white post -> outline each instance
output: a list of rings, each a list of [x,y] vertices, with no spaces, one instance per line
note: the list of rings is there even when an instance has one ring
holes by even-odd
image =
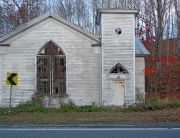
[[[10,91],[10,95],[9,108],[9,113],[11,116],[11,101],[12,97],[11,99],[12,93],[12,86],[11,84]]]

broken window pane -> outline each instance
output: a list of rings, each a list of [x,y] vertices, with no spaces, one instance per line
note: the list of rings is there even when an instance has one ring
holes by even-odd
[[[37,55],[37,93],[40,94],[50,95],[55,94],[65,94],[66,92],[66,58],[62,50],[58,47],[51,41],[47,42],[44,47],[40,50],[39,55]]]
[[[115,65],[110,71],[110,73],[128,73],[127,69],[122,65],[119,63]]]

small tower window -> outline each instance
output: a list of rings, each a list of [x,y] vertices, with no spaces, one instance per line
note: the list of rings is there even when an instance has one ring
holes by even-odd
[[[118,27],[115,29],[115,34],[118,35],[122,34],[122,29]]]
[[[122,65],[119,63],[117,64],[111,68],[110,73],[127,73],[128,75],[128,70]]]

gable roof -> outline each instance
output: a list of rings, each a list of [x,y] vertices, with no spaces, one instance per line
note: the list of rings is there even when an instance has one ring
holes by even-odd
[[[101,46],[101,39],[96,35],[84,29],[79,26],[74,24],[67,20],[59,16],[54,13],[50,12],[48,12],[44,14],[38,17],[37,17],[30,21],[18,27],[18,28],[11,32],[7,34],[0,38],[0,46],[10,46],[10,44],[6,43],[2,43],[6,40],[14,36],[22,31],[27,29],[40,22],[48,18],[52,18],[58,21],[79,32],[97,42],[97,43],[92,44],[92,46]],[[138,37],[135,37],[135,52],[136,56],[145,56],[149,54],[150,54],[139,39]],[[133,10],[131,12],[133,13],[137,10]],[[116,12],[118,11],[113,11]]]
[[[14,36],[18,33],[19,33],[24,30],[25,30],[42,21],[43,20],[47,19],[48,18],[52,18],[60,22],[61,23],[66,25],[71,28],[75,30],[92,39],[96,41],[98,42],[96,43],[100,43],[101,40],[100,39],[98,36],[86,30],[75,24],[74,24],[71,22],[61,17],[54,13],[50,12],[46,12],[46,13],[40,16],[35,18],[28,22],[24,24],[23,24],[11,32],[7,34],[0,38],[0,46],[4,44],[1,43],[9,38],[13,37]]]

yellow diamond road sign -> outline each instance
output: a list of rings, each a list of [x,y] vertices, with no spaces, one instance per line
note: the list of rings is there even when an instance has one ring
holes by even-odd
[[[18,73],[7,72],[7,76],[6,79],[7,77],[6,81],[6,85],[17,85],[18,83]]]

